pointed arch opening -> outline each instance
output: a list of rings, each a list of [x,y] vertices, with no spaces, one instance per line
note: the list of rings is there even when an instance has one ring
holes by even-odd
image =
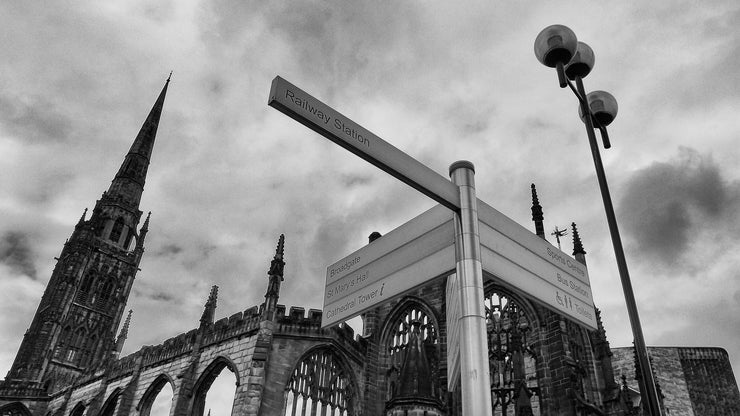
[[[351,416],[355,414],[354,404],[357,388],[352,376],[352,372],[344,359],[340,356],[329,346],[321,346],[310,350],[300,359],[293,371],[285,389],[285,408],[283,414],[287,416],[309,416],[321,415],[332,416]]]
[[[166,374],[160,374],[147,389],[141,399],[137,407],[140,416],[168,416],[170,412],[174,395],[174,384],[171,378]]]
[[[70,414],[70,416],[81,416],[85,413],[86,407],[81,401],[80,403],[77,403]]]
[[[223,356],[219,356],[207,367],[196,383],[194,390],[194,399],[191,416],[203,416],[209,411],[214,416],[230,415],[233,409],[233,405],[236,389],[240,384],[240,379],[238,369],[234,363],[228,358]]]
[[[537,319],[533,309],[529,303],[497,287],[489,286],[486,291],[484,303],[485,307],[492,396],[494,416],[505,415],[522,412],[536,416],[540,416],[539,386],[537,376],[537,363],[533,345],[536,338]]]
[[[32,415],[28,408],[24,404],[20,402],[13,402],[0,407],[0,416],[30,416]]]
[[[383,369],[385,393],[384,397],[385,401],[390,401],[397,395],[400,385],[399,377],[408,351],[412,332],[415,329],[424,349],[426,361],[431,375],[432,395],[436,398],[442,395],[439,383],[441,354],[439,340],[439,328],[438,319],[433,310],[423,300],[413,297],[408,297],[399,303],[389,315],[384,325],[381,340],[380,363]]]
[[[121,393],[121,388],[116,388],[110,395],[103,405],[99,414],[99,416],[114,416],[115,412]]]

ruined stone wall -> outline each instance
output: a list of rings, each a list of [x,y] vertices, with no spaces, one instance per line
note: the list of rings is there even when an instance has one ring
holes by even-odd
[[[681,348],[677,350],[691,400],[697,415],[707,416],[722,415],[740,415],[740,394],[727,352],[721,348]]]
[[[671,416],[703,416],[740,414],[740,393],[726,351],[721,348],[680,347],[647,347],[656,379],[664,398],[664,406]],[[628,385],[634,389],[638,389],[635,373],[633,347],[612,348],[615,378],[625,374]]]

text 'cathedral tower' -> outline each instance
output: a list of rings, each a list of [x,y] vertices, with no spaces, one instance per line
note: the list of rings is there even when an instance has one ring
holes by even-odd
[[[148,216],[139,230],[138,226],[142,215],[139,207],[165,97],[170,79],[168,78],[109,188],[96,203],[89,220],[83,213],[70,238],[65,243],[31,324],[24,337],[14,362],[6,378],[6,383],[30,383],[51,392],[58,386],[63,386],[73,378],[116,354],[116,331],[121,321],[129,294],[144,251],[143,245],[149,222]]]

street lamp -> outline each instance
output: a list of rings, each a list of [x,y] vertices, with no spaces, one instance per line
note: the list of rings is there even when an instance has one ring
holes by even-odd
[[[537,59],[546,66],[556,68],[561,89],[569,86],[579,100],[579,115],[585,124],[608,223],[633,334],[638,362],[641,369],[641,381],[645,389],[644,393],[650,416],[663,416],[644,339],[617,223],[594,130],[598,127],[605,148],[611,148],[606,126],[611,123],[616,115],[618,107],[614,97],[603,91],[596,91],[586,95],[582,79],[590,73],[595,61],[592,49],[584,43],[578,41],[574,32],[565,25],[552,25],[542,30],[535,40],[534,49]]]

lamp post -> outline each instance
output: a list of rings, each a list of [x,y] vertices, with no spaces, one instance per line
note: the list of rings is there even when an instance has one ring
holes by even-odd
[[[641,325],[612,202],[594,130],[599,128],[605,149],[611,147],[606,127],[615,118],[617,111],[617,103],[613,96],[603,91],[596,91],[586,95],[582,78],[588,75],[594,65],[594,53],[588,45],[578,41],[574,32],[564,25],[553,25],[541,30],[535,41],[534,48],[537,59],[546,66],[556,68],[561,89],[569,86],[579,100],[579,113],[585,124],[605,210],[634,339],[636,354],[641,371],[641,380],[645,390],[642,394],[647,404],[647,409],[652,416],[663,416],[650,362]]]

